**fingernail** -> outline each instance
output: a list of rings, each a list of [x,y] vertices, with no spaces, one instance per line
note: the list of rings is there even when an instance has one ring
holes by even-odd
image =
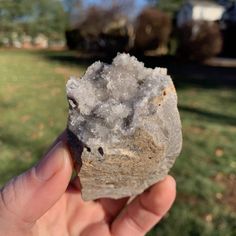
[[[37,165],[35,169],[36,169],[36,175],[39,179],[44,181],[48,180],[54,176],[59,170],[61,170],[65,163],[66,156],[65,145],[61,140],[60,142],[55,145],[43,158]]]

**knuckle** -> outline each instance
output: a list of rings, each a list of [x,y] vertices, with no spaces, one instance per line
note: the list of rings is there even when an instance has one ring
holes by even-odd
[[[140,236],[144,235],[145,230],[142,226],[141,223],[139,223],[133,214],[132,215],[128,209],[127,210],[127,218],[126,222],[132,230],[133,231],[137,233],[135,234]]]
[[[162,218],[162,216],[159,212],[159,204],[158,200],[154,201],[156,200],[153,200],[152,205],[152,207],[148,207],[145,201],[143,201],[140,197],[139,202],[139,204],[142,209],[152,215],[159,219],[160,218]]]
[[[12,213],[15,206],[17,200],[16,191],[16,178],[10,180],[10,182],[6,184],[0,192],[0,198],[2,207],[7,211],[11,212]]]
[[[22,219],[21,213],[23,208],[24,208],[22,200],[22,196],[17,191],[17,189],[25,187],[23,185],[24,180],[23,180],[22,176],[18,176],[9,181],[0,191],[0,215],[4,218],[9,219],[9,222],[13,222],[17,225],[22,226],[19,228],[32,225],[32,222],[29,222],[23,218]]]

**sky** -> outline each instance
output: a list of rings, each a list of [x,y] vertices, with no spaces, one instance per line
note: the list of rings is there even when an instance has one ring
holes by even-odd
[[[144,0],[136,0],[136,4],[139,9],[143,7],[146,3],[148,1]],[[101,2],[101,0],[84,0],[84,4],[85,3],[89,5],[92,4],[96,3],[94,4]]]

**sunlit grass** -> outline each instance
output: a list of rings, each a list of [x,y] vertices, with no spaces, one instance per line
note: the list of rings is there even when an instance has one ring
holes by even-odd
[[[0,159],[1,163],[0,168],[0,183],[2,184],[8,179],[34,163],[45,151],[49,145],[65,127],[67,115],[67,105],[65,97],[65,83],[70,72],[79,75],[81,71],[80,67],[76,67],[69,68],[59,63],[47,61],[42,55],[36,52],[8,51],[1,51],[0,54],[0,137]]]

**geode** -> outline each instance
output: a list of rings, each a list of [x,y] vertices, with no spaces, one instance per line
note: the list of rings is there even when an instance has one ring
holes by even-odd
[[[105,197],[116,199],[139,194],[150,186],[164,178],[174,163],[181,150],[182,142],[181,124],[177,106],[177,95],[172,80],[167,74],[167,70],[163,68],[151,69],[146,67],[134,57],[127,54],[118,54],[110,65],[98,61],[91,65],[80,79],[71,76],[67,83],[67,94],[69,105],[69,114],[67,130],[69,143],[74,157],[76,161],[81,187],[82,196],[84,200],[92,200]]]

